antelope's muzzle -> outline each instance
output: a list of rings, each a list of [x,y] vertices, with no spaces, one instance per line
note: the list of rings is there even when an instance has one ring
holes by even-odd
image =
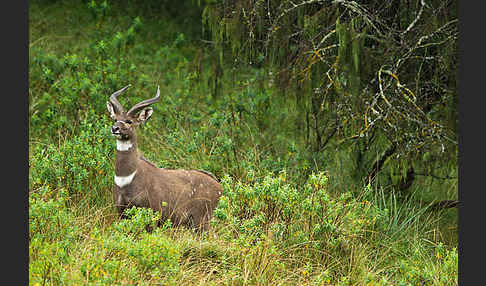
[[[119,135],[120,133],[120,128],[117,126],[112,126],[111,131],[113,135]]]

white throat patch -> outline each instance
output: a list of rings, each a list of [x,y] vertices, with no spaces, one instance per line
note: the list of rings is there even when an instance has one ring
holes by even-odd
[[[137,171],[136,169],[133,173],[127,176],[114,176],[114,180],[116,185],[121,188],[125,186],[130,184],[132,181]]]
[[[133,145],[131,141],[129,140],[125,141],[119,140],[117,140],[117,150],[120,151],[128,151],[131,147],[132,149]]]

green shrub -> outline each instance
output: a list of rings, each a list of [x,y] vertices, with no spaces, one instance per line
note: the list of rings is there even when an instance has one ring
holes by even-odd
[[[92,283],[104,285],[118,284],[122,281],[139,281],[141,277],[162,281],[161,279],[170,280],[170,275],[179,272],[180,248],[175,242],[168,238],[164,232],[167,227],[155,228],[155,224],[161,216],[149,209],[133,208],[127,210],[128,219],[115,221],[112,225],[106,226],[86,222],[84,227],[80,227],[81,223],[81,217],[75,217],[74,213],[66,203],[69,197],[65,189],[54,192],[48,187],[42,187],[30,194],[29,200],[29,276],[32,284],[48,282],[57,285],[67,283]],[[154,228],[153,232],[146,232],[147,224]],[[91,224],[95,227],[87,228]]]
[[[29,241],[38,240],[45,241],[68,240],[72,240],[74,225],[73,226],[74,216],[67,207],[67,202],[69,199],[66,189],[54,190],[48,185],[39,188],[33,191],[29,195]]]
[[[278,176],[268,175],[261,179],[255,179],[253,184],[244,184],[240,182],[235,182],[228,176],[224,178],[223,183],[225,194],[221,199],[214,216],[217,220],[231,224],[235,230],[235,235],[241,237],[244,244],[248,245],[271,232],[281,249],[301,245],[309,245],[318,250],[349,252],[352,246],[358,243],[364,243],[375,228],[376,223],[380,218],[380,211],[370,202],[361,202],[351,197],[351,193],[344,193],[334,198],[328,193],[327,184],[327,176],[323,173],[312,174],[302,188],[297,188],[286,182],[286,172],[281,172]]]
[[[115,222],[113,226],[116,231],[123,233],[130,233],[137,234],[145,232],[149,229],[154,229],[157,225],[160,220],[160,213],[156,212],[151,209],[145,208],[131,207],[133,208],[126,209],[124,212],[128,219],[118,220],[120,221]],[[169,223],[168,222],[167,227]]]
[[[157,276],[158,275],[177,272],[180,255],[180,250],[164,233],[165,229],[170,226],[170,222],[163,225],[159,228],[156,227],[160,219],[160,213],[156,212],[150,209],[133,207],[126,210],[127,219],[116,221],[110,228],[107,236],[104,237],[104,247],[109,251],[113,251],[119,255],[126,256],[135,262],[139,271],[143,273]]]
[[[113,165],[114,140],[109,133],[109,129],[104,122],[93,120],[83,119],[77,127],[77,134],[67,135],[67,138],[58,144],[35,144],[31,151],[30,157],[29,188],[32,190],[46,185],[65,189],[72,198],[81,199],[91,203],[99,203],[106,205],[106,202],[111,196]]]
[[[72,256],[72,248],[80,239],[78,228],[75,222],[75,216],[67,207],[69,199],[68,192],[64,189],[60,189],[56,190],[46,185],[29,192],[29,255],[31,263],[29,265],[30,280],[39,281],[47,280],[58,283],[65,280],[65,275],[58,265],[66,264],[70,263]]]
[[[398,271],[399,279],[399,285],[457,285],[458,257],[457,248],[447,249],[440,243],[430,249],[434,252],[434,256],[430,257],[426,251],[421,247],[422,245],[418,243],[413,246],[408,255],[398,262],[399,267]]]
[[[135,43],[135,36],[141,29],[143,25],[140,17],[135,17],[131,24],[126,31],[120,31],[113,36],[95,36],[86,48],[77,53],[67,53],[61,56],[35,48],[30,51],[30,64],[29,77],[35,84],[31,90],[30,107],[30,126],[31,134],[46,136],[55,136],[60,132],[72,131],[84,113],[94,114],[96,118],[100,118],[100,114],[104,114],[106,110],[106,102],[110,94],[129,83],[134,84],[141,83],[145,85],[154,83],[146,81],[147,77],[144,73],[135,72],[137,68],[133,63],[122,56],[127,54],[127,49],[131,49]],[[101,4],[91,1],[90,6],[96,14],[103,14],[109,5],[105,1]]]

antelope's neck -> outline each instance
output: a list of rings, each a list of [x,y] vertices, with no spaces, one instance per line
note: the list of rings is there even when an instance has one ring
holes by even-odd
[[[121,140],[117,140],[117,149],[115,167],[115,176],[128,176],[134,173],[136,170],[138,158],[138,153],[136,141],[131,141],[127,140],[123,141]]]

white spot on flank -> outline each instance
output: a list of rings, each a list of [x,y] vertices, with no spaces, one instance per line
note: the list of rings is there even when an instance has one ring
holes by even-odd
[[[218,191],[218,195],[221,195],[221,193],[222,192]]]
[[[131,141],[127,140],[128,141],[117,140],[117,150],[120,151],[128,151],[133,145]]]
[[[121,188],[131,183],[137,171],[136,169],[133,173],[127,176],[114,176],[114,180],[116,185]]]

